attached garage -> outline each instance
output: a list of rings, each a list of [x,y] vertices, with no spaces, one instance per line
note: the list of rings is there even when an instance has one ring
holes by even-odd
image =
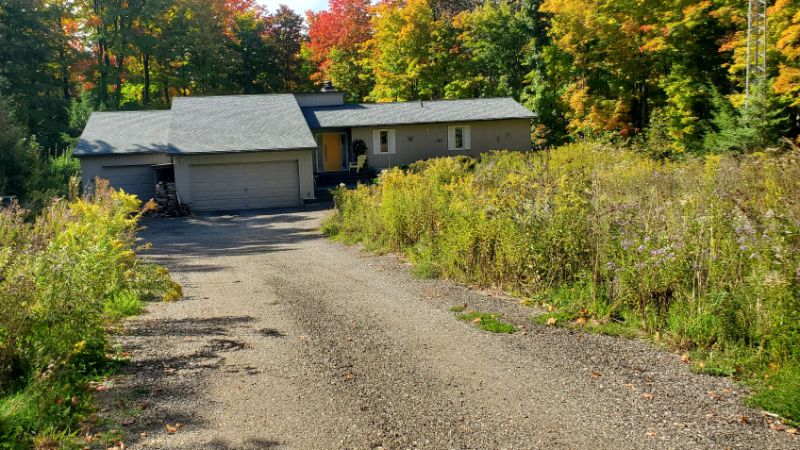
[[[169,118],[169,111],[132,111],[130,112],[93,112],[73,152],[80,160],[83,186],[84,190],[92,191],[96,178],[107,179],[112,187],[137,195],[144,202],[154,197],[155,181],[155,165],[168,164],[171,160],[167,153],[167,138]]]
[[[260,209],[296,206],[314,198],[313,153],[316,143],[294,96],[290,94],[190,97],[174,98],[170,111],[101,112],[92,114],[74,152],[80,158],[85,187],[90,190],[92,181],[97,177],[109,180],[112,186],[137,195],[144,201],[154,196],[158,167],[169,166],[171,175],[169,182],[174,181],[175,192],[173,198],[194,211],[214,211]]]
[[[228,164],[189,165],[189,173],[191,190],[192,208],[200,211],[246,209],[256,209],[295,206],[301,204],[298,161],[277,161],[271,162]]]
[[[107,166],[103,167],[104,178],[108,180],[111,186],[123,190],[128,193],[138,196],[140,200],[146,201],[154,197],[155,177],[155,171],[151,165],[133,165],[131,166]]]

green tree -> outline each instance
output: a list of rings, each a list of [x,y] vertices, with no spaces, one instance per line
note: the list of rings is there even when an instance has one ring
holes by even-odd
[[[0,98],[0,195],[15,195],[24,201],[37,185],[41,168],[40,158],[35,140],[26,135],[22,126],[17,123],[13,116],[12,110],[5,99]]]

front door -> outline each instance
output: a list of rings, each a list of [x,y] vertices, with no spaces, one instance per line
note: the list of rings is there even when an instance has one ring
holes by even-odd
[[[341,134],[337,133],[327,133],[323,135],[323,143],[324,165],[325,171],[338,171],[342,170],[341,153]]]

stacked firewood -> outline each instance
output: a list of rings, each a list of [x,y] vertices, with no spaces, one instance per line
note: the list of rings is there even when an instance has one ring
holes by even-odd
[[[156,184],[155,195],[154,199],[157,205],[157,214],[164,216],[181,216],[189,214],[189,209],[187,206],[180,204],[177,193],[176,187],[174,182],[165,182],[161,181]]]

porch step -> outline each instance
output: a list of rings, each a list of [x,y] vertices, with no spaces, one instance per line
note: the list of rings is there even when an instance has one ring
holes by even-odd
[[[349,186],[353,186],[358,183],[369,184],[377,175],[373,169],[365,169],[358,173],[345,171],[335,172],[322,172],[315,174],[316,187],[319,189],[322,188],[331,188],[343,183]]]

